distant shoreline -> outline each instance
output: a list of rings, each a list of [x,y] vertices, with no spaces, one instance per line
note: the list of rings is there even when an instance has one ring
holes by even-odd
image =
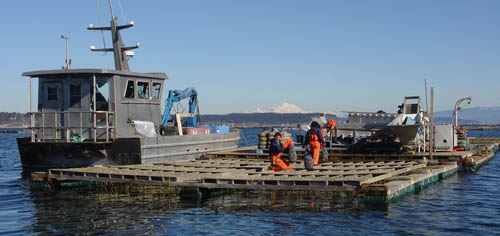
[[[500,125],[499,124],[493,125],[485,124],[487,125],[463,125],[462,127],[466,128],[468,130],[489,130],[500,129]]]
[[[262,124],[254,123],[256,124],[241,123],[237,123],[231,122],[227,124],[234,128],[268,128],[266,129],[279,127],[287,129],[293,129],[297,127],[297,124],[284,123],[278,124]],[[28,122],[21,122],[9,122],[0,124],[0,133],[28,133],[29,129],[29,125]],[[500,129],[500,124],[465,124],[461,126],[469,130],[491,130]],[[221,121],[215,123],[225,123]],[[212,123],[211,121],[206,123]]]
[[[0,129],[27,129],[29,125],[26,123],[22,123],[22,124],[15,122],[17,123],[8,123],[0,124]]]

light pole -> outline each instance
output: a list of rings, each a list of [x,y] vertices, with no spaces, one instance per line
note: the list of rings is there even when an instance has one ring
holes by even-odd
[[[458,111],[461,109],[459,105],[463,102],[463,101],[468,100],[468,103],[469,105],[472,99],[471,96],[467,96],[469,97],[462,98],[457,101],[454,108],[455,127],[459,128],[458,127]]]
[[[61,35],[61,38],[66,40],[66,61],[65,59],[66,65],[62,68],[64,69],[68,69],[70,68],[71,60],[69,58],[69,38],[70,40],[69,36]]]

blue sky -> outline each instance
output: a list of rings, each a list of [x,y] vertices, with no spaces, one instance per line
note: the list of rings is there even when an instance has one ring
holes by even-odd
[[[136,26],[121,32],[125,43],[131,46],[140,41],[141,47],[135,51],[135,57],[129,62],[132,70],[138,72],[165,72],[169,77],[165,89],[181,89],[192,86],[199,91],[200,111],[204,114],[217,114],[269,110],[284,103],[292,104],[310,112],[371,111],[383,110],[394,113],[405,96],[418,95],[425,99],[424,78],[435,91],[435,111],[451,109],[460,97],[473,96],[471,107],[487,107],[500,106],[500,1],[298,1],[290,0],[218,1],[151,1],[113,0],[113,6],[120,23],[133,20]],[[88,24],[108,25],[110,17],[107,1],[99,0],[100,22],[95,1],[19,1],[2,1],[0,19],[3,23],[1,41],[3,55],[0,59],[2,70],[0,80],[5,83],[0,89],[1,111],[25,112],[29,110],[29,80],[20,76],[23,71],[57,69],[64,65],[65,44],[60,35],[69,35],[72,68],[114,68],[112,55],[89,52],[89,45],[103,46],[101,32],[85,30]],[[105,34],[107,45],[110,45],[109,35]]]

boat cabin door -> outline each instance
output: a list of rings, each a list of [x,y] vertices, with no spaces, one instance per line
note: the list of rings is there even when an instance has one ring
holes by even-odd
[[[57,139],[61,138],[61,133],[59,129],[64,122],[64,114],[63,116],[64,104],[63,87],[61,81],[48,81],[43,83],[41,94],[41,101],[43,101],[40,108],[41,112],[38,118],[39,123],[36,125],[42,127],[40,137],[45,140],[48,139]]]
[[[90,102],[91,98],[91,85],[88,79],[83,78],[79,79],[74,78],[65,82],[65,94],[67,97],[64,102],[65,118],[65,124],[66,129],[65,134],[70,141],[75,141],[79,142],[91,137],[91,112],[90,114],[91,108]]]

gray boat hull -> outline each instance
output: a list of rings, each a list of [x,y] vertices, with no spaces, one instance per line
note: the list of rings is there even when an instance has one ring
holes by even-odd
[[[53,168],[71,168],[98,165],[120,165],[141,164],[166,163],[196,159],[205,153],[229,149],[237,147],[240,136],[240,131],[223,134],[189,135],[181,136],[160,136],[152,138],[126,138],[118,139],[112,142],[104,143],[94,143],[90,142],[76,143],[36,142],[32,142],[30,137],[17,139],[23,169],[28,172]]]
[[[423,127],[419,124],[415,124],[417,125],[389,125],[389,127],[392,131],[399,139],[401,144],[404,145],[408,145],[415,141],[416,138],[420,128]]]
[[[225,133],[227,134],[220,133],[204,135],[165,136],[160,136],[152,138],[141,138],[141,158],[142,164],[161,163],[175,162],[181,160],[192,160],[200,156],[205,153],[224,150],[233,148],[237,148],[238,142],[240,138],[239,132]]]

